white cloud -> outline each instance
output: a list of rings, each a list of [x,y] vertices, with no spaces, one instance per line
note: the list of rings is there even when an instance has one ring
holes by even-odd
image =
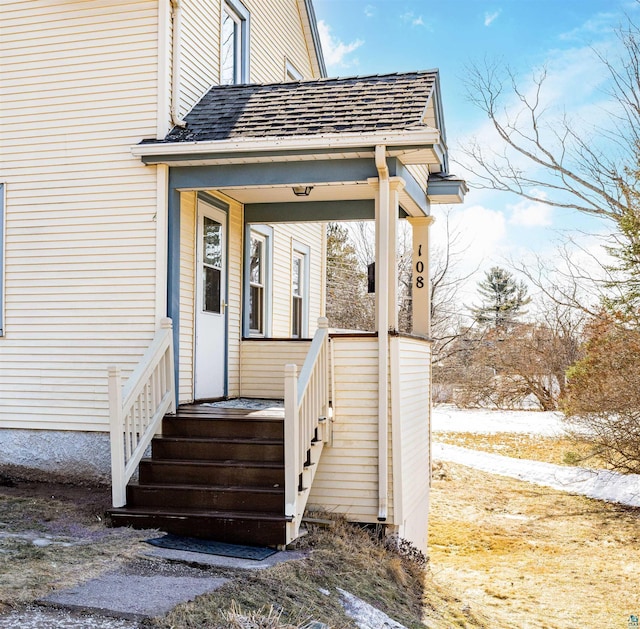
[[[426,27],[427,25],[424,20],[422,15],[416,15],[413,11],[409,11],[400,15],[400,18],[403,22],[412,24],[410,26],[421,26]]]
[[[328,66],[339,67],[347,67],[353,64],[357,64],[357,60],[352,60],[346,59],[350,54],[364,44],[364,40],[358,39],[346,44],[331,34],[331,27],[321,19],[318,23],[318,28],[325,60]]]
[[[484,26],[488,27],[489,26],[498,18],[502,11],[500,9],[492,13],[487,12],[485,13],[484,22]]]
[[[366,17],[370,18],[375,16],[376,14],[376,7],[373,5],[369,4],[365,6],[364,11]]]
[[[543,227],[552,225],[552,208],[541,201],[536,202],[528,200],[524,200],[516,204],[507,206],[511,213],[509,223],[513,225],[527,227]]]

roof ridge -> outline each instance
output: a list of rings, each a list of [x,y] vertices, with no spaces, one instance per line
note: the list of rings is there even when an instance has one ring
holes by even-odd
[[[423,76],[431,76],[439,74],[439,68],[434,68],[427,70],[421,70],[400,72],[384,73],[330,77],[323,77],[307,79],[268,82],[256,83],[245,83],[221,85],[212,85],[210,89],[243,89],[259,87],[286,86],[303,84],[326,83],[355,80],[378,79],[394,77]]]

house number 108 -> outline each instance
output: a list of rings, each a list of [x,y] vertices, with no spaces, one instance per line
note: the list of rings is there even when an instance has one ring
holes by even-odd
[[[422,260],[418,260],[416,264],[416,271],[418,274],[416,278],[416,288],[424,288],[424,277],[421,275],[424,271],[424,264]],[[420,243],[418,251],[418,257],[422,257],[422,246]]]

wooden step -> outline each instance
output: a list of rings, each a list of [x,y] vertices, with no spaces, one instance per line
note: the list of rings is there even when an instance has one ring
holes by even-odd
[[[284,467],[283,463],[228,460],[224,461],[190,460],[162,460],[142,459],[139,468],[139,483],[144,484],[180,484],[220,486],[224,485],[249,487],[268,487],[272,488],[284,486]]]
[[[282,417],[252,417],[239,414],[237,418],[223,417],[216,417],[209,415],[186,415],[182,414],[174,416],[168,416],[163,419],[162,436],[217,438],[245,438],[284,439],[284,423]]]
[[[200,510],[128,507],[120,509],[113,509],[109,512],[114,526],[130,526],[137,529],[146,528],[155,528],[178,535],[220,540],[230,543],[273,546],[286,544],[286,525],[290,519],[282,515],[275,515],[271,513],[227,511],[219,511],[215,512]]]
[[[167,484],[146,485],[131,483],[127,488],[127,507],[165,507],[170,504],[172,508],[226,511],[250,511],[280,514],[284,514],[284,488],[185,485]]]
[[[171,459],[226,460],[235,460],[269,462],[282,462],[284,455],[284,444],[282,439],[247,438],[173,437],[162,436],[154,438],[152,444],[152,459]]]

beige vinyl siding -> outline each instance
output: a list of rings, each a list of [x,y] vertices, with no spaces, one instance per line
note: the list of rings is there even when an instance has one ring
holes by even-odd
[[[99,430],[108,429],[106,367],[111,364],[122,366],[125,376],[138,361],[151,340],[157,323],[155,316],[156,168],[144,166],[131,156],[130,147],[146,137],[155,137],[157,88],[157,1],[33,0],[26,2],[0,1],[1,26],[0,55],[0,174],[6,185],[6,335],[0,342],[0,427]]]
[[[228,324],[229,335],[228,344],[228,396],[233,397],[240,395],[241,363],[241,330],[242,296],[243,248],[243,209],[242,205],[234,201],[226,199],[230,206],[228,226],[229,232],[229,260],[228,313],[229,317]]]
[[[211,86],[219,83],[220,46],[221,6],[222,0],[196,0],[182,4],[180,99],[180,116],[185,115],[198,102]]]
[[[273,226],[273,256],[272,337],[287,338],[291,336],[292,314],[292,259],[294,243],[305,245],[309,246],[309,319],[308,326],[310,338],[317,328],[317,321],[321,314],[322,295],[324,290],[322,283],[322,248],[324,224],[318,223],[300,223],[296,224],[278,224]]]
[[[399,367],[399,392],[400,417],[393,420],[399,422],[400,452],[401,460],[394,463],[401,467],[402,521],[396,523],[402,536],[424,551],[427,543],[427,521],[429,500],[430,452],[430,364],[431,358],[430,345],[424,341],[400,337],[391,339],[392,343],[398,343]]]
[[[195,276],[196,266],[196,192],[189,192],[180,194],[180,281],[179,294],[180,298],[179,319],[179,346],[178,350],[179,382],[179,390],[178,397],[179,403],[187,403],[193,401],[194,365],[194,348],[195,332],[194,325],[196,294]]]
[[[285,81],[285,65],[287,60],[307,79],[314,78],[306,40],[304,34],[297,0],[242,0],[250,14],[250,81],[255,84]],[[211,86],[219,84],[220,74],[220,32],[222,0],[196,0],[182,4],[182,24],[180,112],[183,116],[197,103]]]
[[[335,382],[332,394],[334,415],[332,443],[324,449],[309,497],[309,504],[319,506],[330,511],[343,514],[352,521],[375,522],[378,514],[378,375],[377,368],[378,342],[376,338],[367,337],[359,338],[335,336],[331,340]]]
[[[280,399],[284,398],[284,368],[286,364],[296,364],[300,370],[303,364],[310,347],[310,341],[245,340],[241,344],[240,396],[244,397]]]
[[[242,0],[251,14],[251,82],[260,83],[280,82],[285,80],[285,59],[289,61],[306,79],[314,78],[299,11],[297,0]]]

